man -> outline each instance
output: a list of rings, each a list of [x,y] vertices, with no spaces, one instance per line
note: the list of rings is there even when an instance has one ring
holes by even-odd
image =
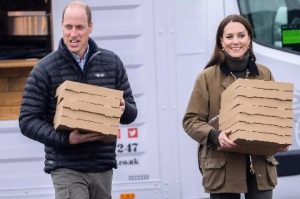
[[[79,1],[73,1],[66,6],[63,12],[62,21],[62,28],[63,38],[60,42],[58,49],[45,57],[37,64],[31,72],[27,81],[24,91],[23,100],[20,113],[19,123],[22,134],[45,145],[45,165],[44,169],[46,173],[50,173],[53,181],[56,199],[107,199],[111,198],[112,169],[117,167],[115,150],[116,144],[116,140],[110,143],[102,141],[103,137],[98,133],[82,133],[77,130],[69,132],[60,132],[53,127],[53,120],[56,108],[56,101],[55,94],[56,88],[66,80],[74,81],[101,86],[124,91],[123,98],[120,103],[123,113],[120,120],[121,124],[128,124],[134,121],[137,115],[137,110],[125,69],[119,57],[112,52],[104,49],[98,48],[97,45],[89,36],[93,29],[93,25],[91,19],[91,10],[87,5]]]

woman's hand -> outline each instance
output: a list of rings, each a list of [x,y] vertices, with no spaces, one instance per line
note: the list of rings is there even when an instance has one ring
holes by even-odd
[[[237,144],[236,144],[228,138],[228,134],[232,133],[231,132],[231,130],[224,130],[223,132],[222,130],[218,138],[221,149],[229,149],[236,148],[237,146]]]

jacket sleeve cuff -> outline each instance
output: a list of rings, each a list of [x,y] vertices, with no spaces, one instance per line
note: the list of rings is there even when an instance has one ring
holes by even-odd
[[[208,144],[210,143],[214,144],[218,146],[219,145],[219,141],[218,138],[220,134],[220,131],[214,129],[210,130],[210,131],[208,135]]]

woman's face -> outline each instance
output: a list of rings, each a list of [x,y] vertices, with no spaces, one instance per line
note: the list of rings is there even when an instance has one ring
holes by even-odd
[[[248,50],[251,40],[247,30],[244,25],[238,22],[229,22],[224,28],[223,34],[221,38],[221,42],[222,46],[226,53],[235,58],[239,58],[243,57]]]

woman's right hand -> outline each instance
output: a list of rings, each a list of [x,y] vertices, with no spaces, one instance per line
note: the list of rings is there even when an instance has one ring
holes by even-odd
[[[225,131],[221,131],[221,133],[219,135],[218,139],[221,149],[232,149],[237,147],[237,144],[236,144],[228,138],[228,136],[231,132],[231,130],[223,130]]]

